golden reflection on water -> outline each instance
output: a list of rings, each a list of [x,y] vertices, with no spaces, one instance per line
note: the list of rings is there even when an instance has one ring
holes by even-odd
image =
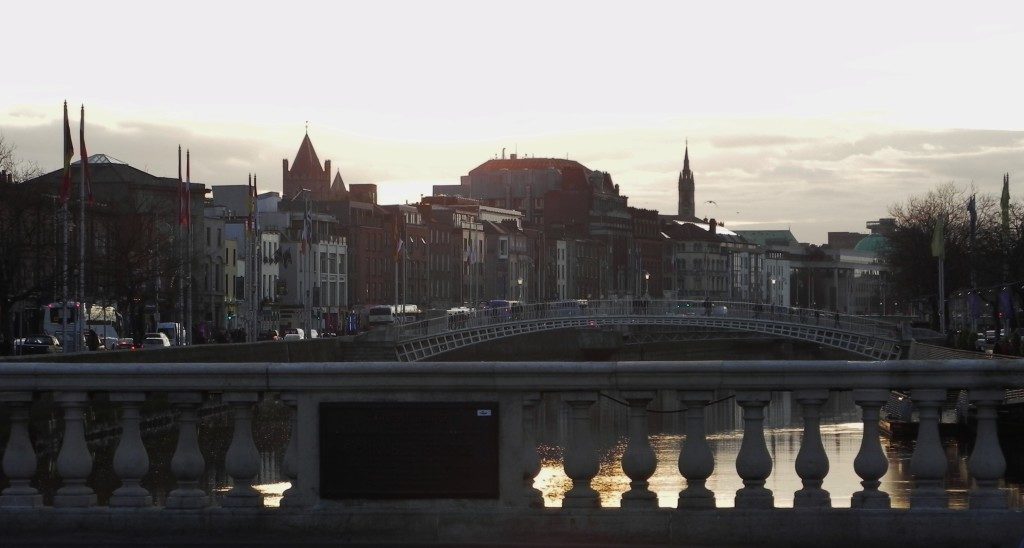
[[[852,494],[861,488],[853,463],[860,446],[863,427],[860,422],[821,425],[821,435],[830,467],[822,487],[831,493],[832,507],[849,507]],[[765,487],[773,491],[776,507],[792,507],[794,493],[802,487],[800,478],[795,471],[795,461],[799,451],[803,430],[796,428],[765,429],[766,443],[773,462],[772,472],[766,481]],[[681,441],[686,437],[678,434],[659,434],[649,437],[658,462],[655,473],[649,480],[649,489],[657,494],[659,507],[676,507],[679,493],[687,484],[677,468]],[[742,431],[731,431],[707,436],[715,458],[715,469],[706,486],[714,492],[718,507],[733,507],[735,492],[742,487],[742,479],[736,474],[735,463],[742,440]],[[601,506],[618,507],[623,493],[629,490],[629,478],[621,471],[621,461],[628,439],[623,436],[611,447],[600,452],[600,471],[591,484],[600,494]],[[890,493],[893,508],[905,508],[909,506],[911,444],[896,444],[882,438],[883,447],[889,459],[889,468],[879,489]],[[565,475],[561,462],[563,450],[559,446],[545,445],[540,448],[542,468],[535,481],[535,487],[542,491],[546,507],[560,507],[565,493],[572,487],[572,481]],[[966,457],[961,457],[954,444],[945,446],[951,464],[947,482],[951,508],[965,508],[967,499]],[[1019,488],[1011,488],[1011,505],[1020,502]]]

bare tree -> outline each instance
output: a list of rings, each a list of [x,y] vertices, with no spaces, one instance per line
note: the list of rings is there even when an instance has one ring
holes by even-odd
[[[20,182],[41,175],[42,172],[38,165],[33,162],[23,160],[19,160],[16,154],[16,146],[0,132],[0,172],[5,172],[11,175],[14,182]]]

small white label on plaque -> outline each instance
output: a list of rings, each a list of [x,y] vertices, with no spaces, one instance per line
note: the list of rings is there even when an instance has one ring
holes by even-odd
[[[477,412],[477,416],[480,417],[487,417],[492,416],[492,411],[489,409],[478,409]]]

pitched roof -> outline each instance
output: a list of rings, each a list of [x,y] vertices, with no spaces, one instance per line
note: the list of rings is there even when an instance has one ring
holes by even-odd
[[[344,182],[340,174],[340,169],[339,169],[331,185],[331,192],[338,194],[346,194],[347,190]]]
[[[311,178],[315,176],[323,176],[324,172],[324,168],[320,162],[308,135],[306,133],[296,155],[295,159],[289,171],[293,176],[301,176]]]

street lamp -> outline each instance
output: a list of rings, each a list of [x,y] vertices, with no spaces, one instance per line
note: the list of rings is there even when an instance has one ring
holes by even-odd
[[[523,291],[523,279],[521,276],[517,278],[517,283],[519,290],[518,289],[519,300],[522,301]]]
[[[644,289],[644,295],[645,297],[649,297],[649,284],[650,274],[648,271],[644,271],[644,278],[645,282]]]
[[[771,284],[769,288],[769,300],[772,307],[772,313],[774,313],[775,301],[774,302],[776,280],[773,276],[770,280]]]

